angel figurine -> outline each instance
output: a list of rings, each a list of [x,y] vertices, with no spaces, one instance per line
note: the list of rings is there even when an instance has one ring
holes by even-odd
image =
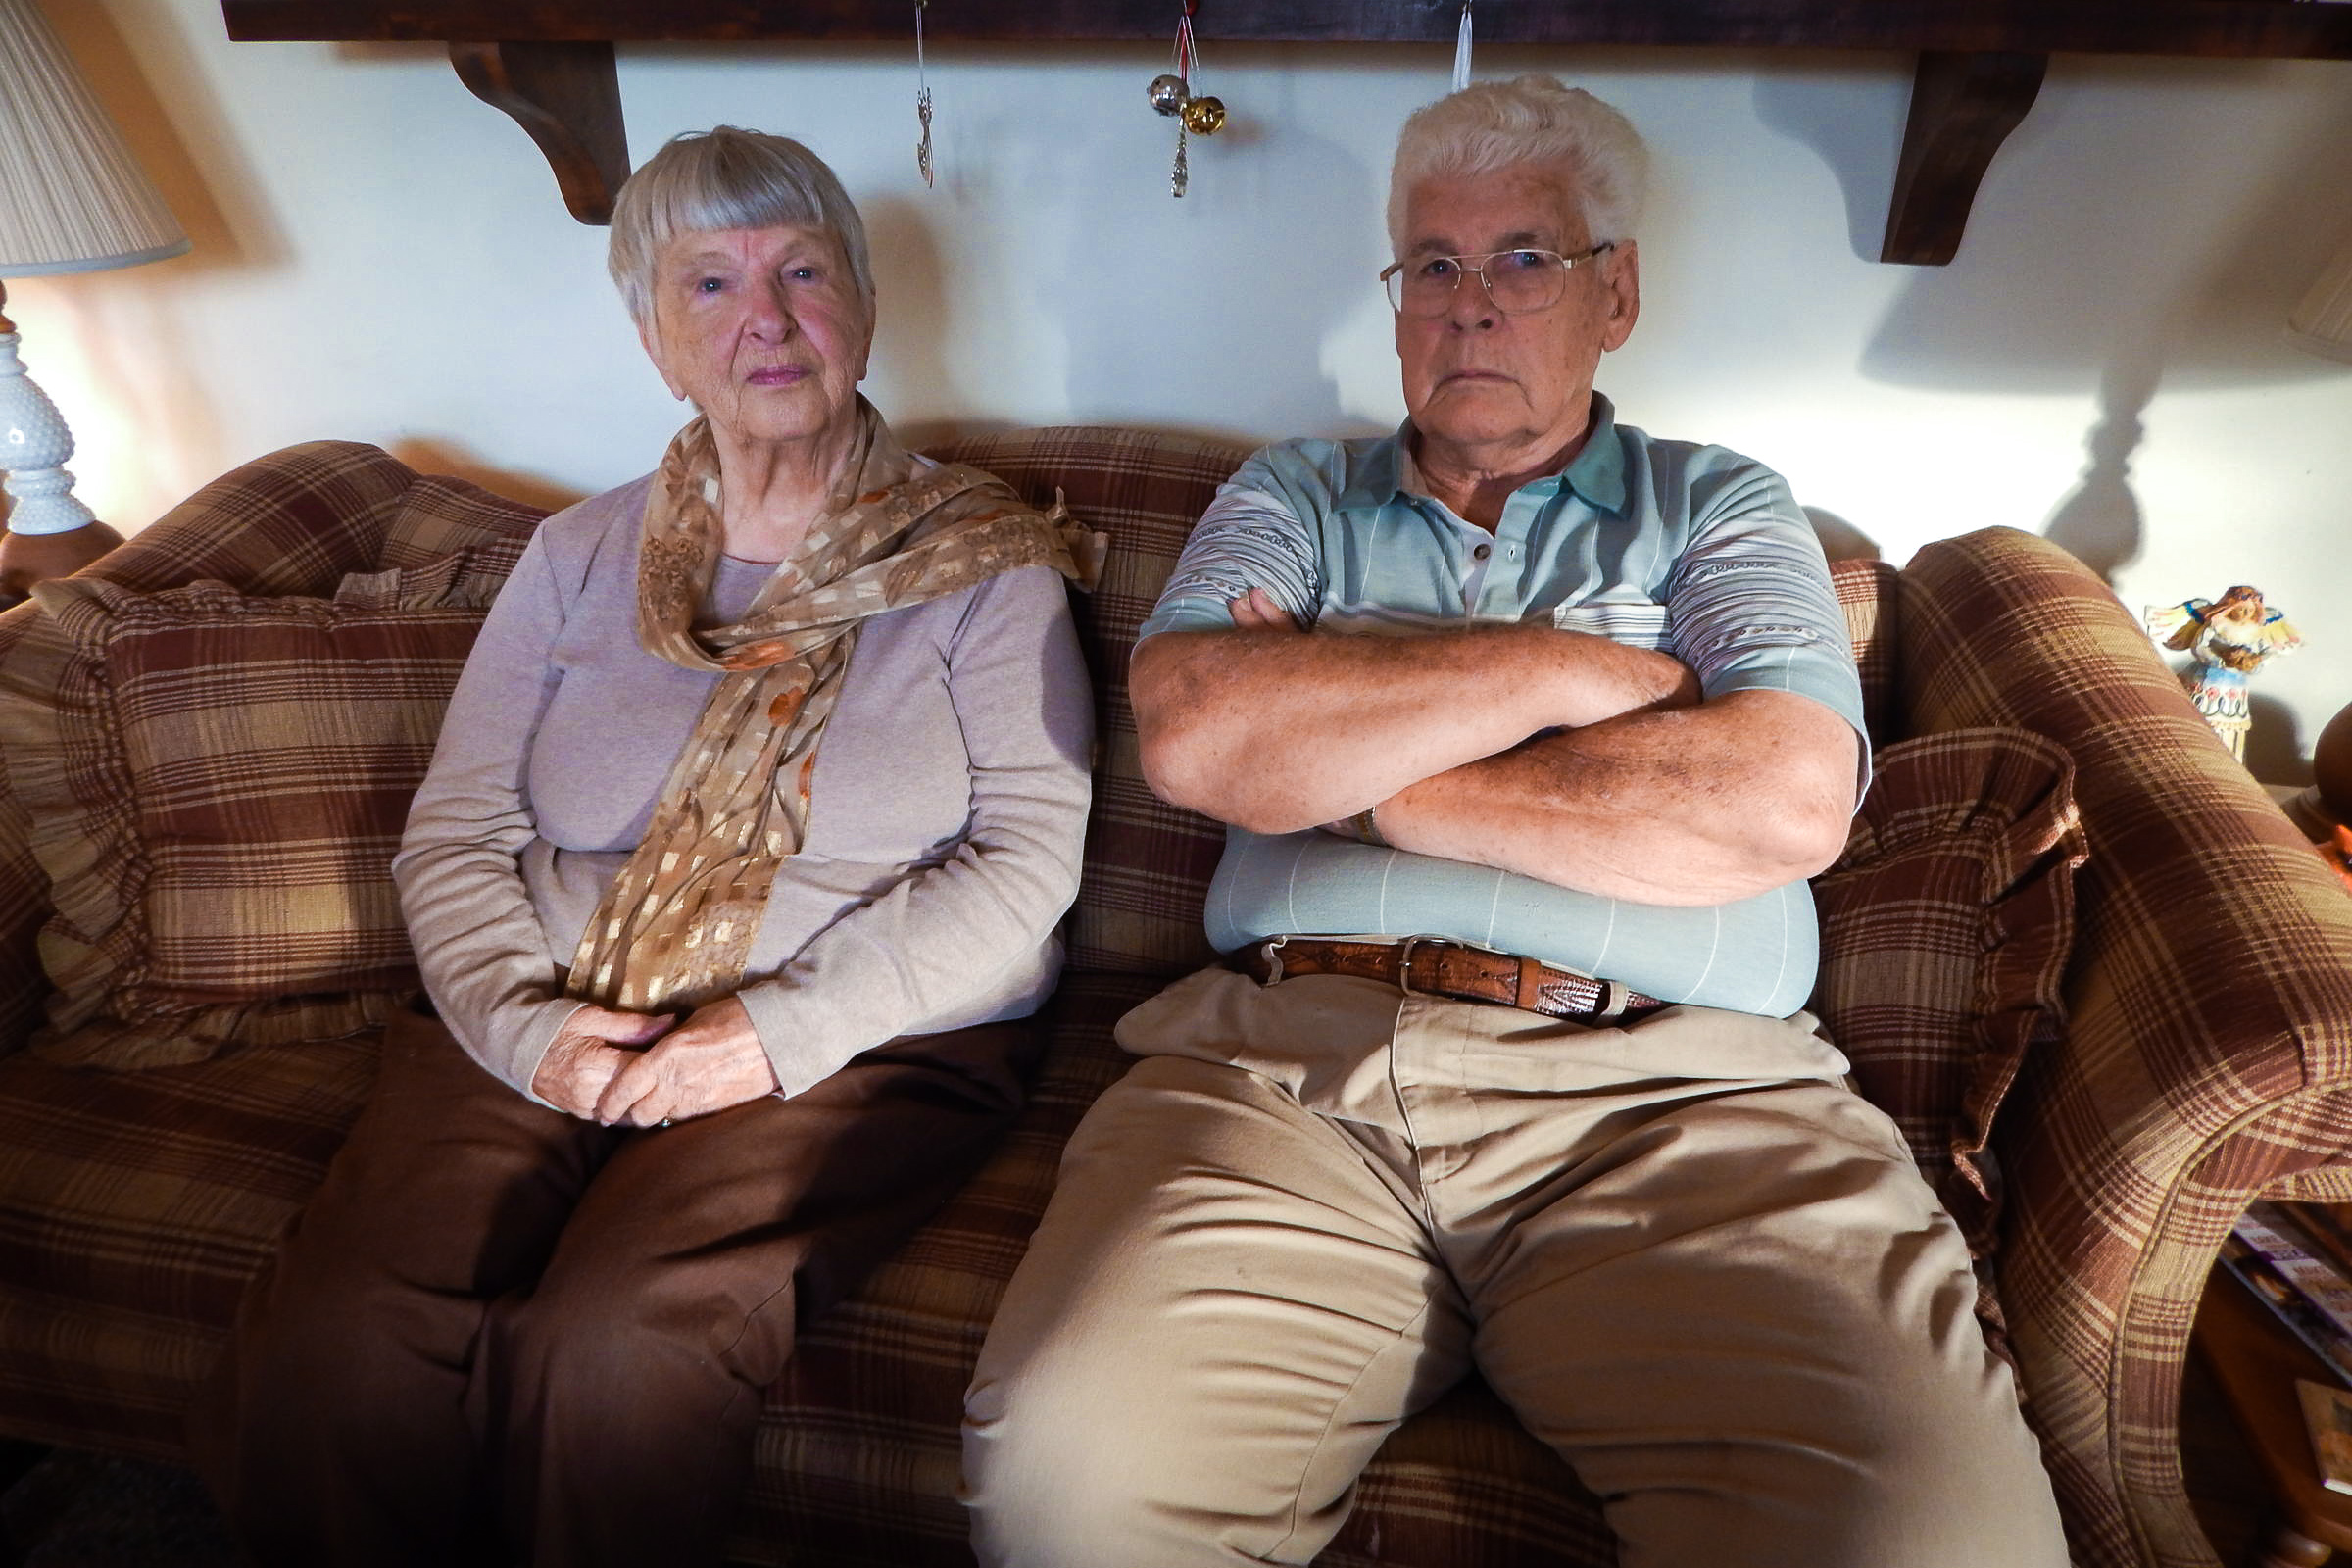
[[[2218,601],[2192,599],[2176,605],[2147,607],[2144,616],[2146,630],[2169,650],[2189,652],[2191,663],[2181,676],[2192,703],[2241,763],[2251,717],[2246,688],[2249,676],[2269,659],[2290,652],[2301,644],[2301,636],[2280,611],[2268,607],[2260,591],[2248,585],[2231,586]]]

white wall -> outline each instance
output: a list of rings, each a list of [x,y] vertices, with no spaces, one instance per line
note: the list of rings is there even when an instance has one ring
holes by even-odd
[[[2258,677],[2257,772],[2298,781],[2315,732],[2352,694],[2352,371],[2284,345],[2278,323],[2338,243],[2352,242],[2352,65],[2061,60],[1987,177],[1957,264],[1942,270],[1879,266],[1875,257],[1908,95],[1908,61],[1889,56],[1482,50],[1480,74],[1550,69],[1621,105],[1654,143],[1660,187],[1643,239],[1644,319],[1600,381],[1633,423],[1744,449],[1788,473],[1801,499],[1899,562],[1923,541],[1993,522],[2047,532],[2106,569],[2132,608],[2254,582],[2298,622],[2310,644]],[[26,357],[81,435],[81,494],[121,527],[137,527],[216,472],[279,444],[321,435],[360,438],[546,502],[595,491],[650,467],[681,416],[641,358],[601,269],[604,234],[567,218],[541,156],[514,124],[465,92],[437,47],[228,43],[214,0],[44,0],[51,18],[197,240],[191,257],[126,272],[12,285]],[[884,320],[868,393],[910,436],[1030,422],[1124,421],[1258,438],[1385,429],[1401,415],[1377,272],[1387,155],[1403,115],[1446,86],[1447,48],[1204,47],[1204,81],[1234,112],[1227,132],[1193,144],[1192,194],[1168,199],[1172,126],[1143,101],[1164,49],[966,47],[936,26],[929,41],[941,184],[926,192],[914,172],[911,49],[624,47],[619,81],[637,158],[677,130],[727,121],[801,135],[836,165],[874,231]]]

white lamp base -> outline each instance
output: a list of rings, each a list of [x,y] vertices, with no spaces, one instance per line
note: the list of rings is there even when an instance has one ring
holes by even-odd
[[[50,399],[31,378],[18,355],[19,333],[0,331],[0,467],[7,469],[6,492],[15,502],[7,519],[10,533],[28,536],[69,532],[93,524],[96,515],[72,494],[74,477],[63,466],[75,452],[70,429]]]

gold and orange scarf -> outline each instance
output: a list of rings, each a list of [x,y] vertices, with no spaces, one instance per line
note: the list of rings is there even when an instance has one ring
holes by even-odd
[[[637,633],[644,649],[680,666],[720,675],[664,783],[648,832],[602,899],[570,964],[569,995],[636,1013],[689,1009],[738,990],[776,871],[805,841],[816,753],[864,618],[956,593],[1004,572],[1040,564],[1090,589],[1101,569],[1104,538],[1072,524],[1060,503],[1040,514],[997,478],[964,465],[918,467],[861,396],[858,438],[823,515],[770,577],[739,622],[697,630],[693,624],[722,555],[717,451],[706,419],[698,417],[673,438],[655,479],[641,527]]]

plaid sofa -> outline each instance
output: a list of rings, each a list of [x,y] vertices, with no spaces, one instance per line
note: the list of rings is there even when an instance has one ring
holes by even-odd
[[[1859,647],[1876,741],[1995,723],[2034,730],[2071,750],[2090,858],[2077,878],[2078,930],[2065,984],[2071,1027],[2033,1054],[1994,1132],[2009,1192],[1998,1285],[2027,1397],[2082,1565],[2213,1565],[2182,1492],[2176,1428],[2181,1364],[2195,1304],[2228,1223],[2253,1196],[2352,1197],[2352,903],[2196,716],[2133,620],[2092,574],[2043,540],[1991,528],[1924,548],[1906,568],[1841,563],[1837,579]],[[1205,957],[1198,908],[1219,843],[1211,823],[1157,802],[1140,781],[1123,657],[1191,525],[1241,448],[1128,430],[1072,428],[993,434],[942,454],[987,466],[1040,500],[1056,490],[1115,543],[1102,588],[1080,607],[1080,629],[1097,676],[1102,743],[1085,876],[1042,1076],[1031,1107],[992,1163],[852,1299],[812,1324],[760,1429],[757,1475],[734,1553],[745,1562],[910,1568],[969,1562],[956,1489],[959,1396],[994,1304],[1052,1186],[1057,1150],[1093,1096],[1122,1069],[1108,1030],[1123,1009]],[[167,1459],[178,1453],[181,1409],[218,1351],[240,1291],[317,1181],[373,1076],[368,1038],[253,1047],[191,1065],[123,1073],[57,1066],[22,1052],[48,991],[35,949],[49,902],[24,807],[0,776],[0,1435]],[[419,476],[373,447],[322,441],[274,454],[220,479],[86,573],[151,591],[210,576],[255,593],[326,595],[344,573],[424,564],[463,547],[503,571],[538,514],[453,479]],[[1606,1565],[1616,1553],[1592,1497],[1474,1382],[1403,1426],[1365,1475],[1358,1511],[1321,1562],[1358,1568]],[[0,613],[0,685],[45,679],[39,662],[16,658],[38,608]]]

